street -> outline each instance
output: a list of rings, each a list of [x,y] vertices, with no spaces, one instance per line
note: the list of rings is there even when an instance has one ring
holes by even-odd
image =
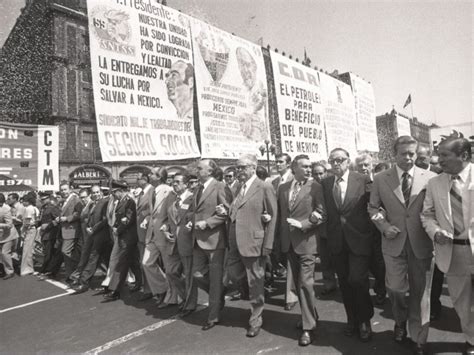
[[[147,353],[258,354],[316,353],[321,354],[411,354],[410,344],[398,345],[392,339],[393,323],[388,299],[383,307],[376,307],[372,325],[374,333],[372,341],[364,345],[356,337],[348,338],[342,334],[345,321],[344,309],[338,292],[326,297],[319,296],[322,285],[320,273],[316,273],[316,287],[319,321],[315,341],[310,346],[302,348],[297,345],[299,333],[295,326],[299,318],[299,306],[290,311],[283,310],[283,280],[276,280],[277,291],[267,298],[262,332],[255,338],[245,338],[245,332],[249,313],[247,301],[226,301],[221,323],[211,330],[205,332],[200,329],[206,318],[205,304],[208,295],[200,292],[198,311],[182,320],[174,317],[177,312],[176,306],[158,310],[153,301],[137,302],[138,294],[125,293],[120,301],[104,303],[102,297],[91,291],[73,296],[69,290],[59,282],[39,281],[36,276],[16,277],[7,281],[0,281],[0,354],[61,353],[96,353],[113,354],[124,353],[143,354]],[[464,340],[460,331],[459,322],[450,302],[445,285],[442,298],[443,308],[442,319],[433,323],[429,335],[429,349],[432,353],[441,354],[461,353]]]

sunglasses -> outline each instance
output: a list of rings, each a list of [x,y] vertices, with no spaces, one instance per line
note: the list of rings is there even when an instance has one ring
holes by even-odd
[[[334,159],[330,159],[327,161],[331,164],[341,164],[347,160],[347,158],[336,158]]]

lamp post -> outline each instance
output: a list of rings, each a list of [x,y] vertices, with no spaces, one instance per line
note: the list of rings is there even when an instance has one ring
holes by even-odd
[[[271,175],[270,170],[270,152],[275,155],[276,147],[274,144],[273,145],[269,139],[266,139],[263,144],[259,147],[260,153],[261,151],[262,156],[264,156],[266,151],[267,169],[269,176]]]

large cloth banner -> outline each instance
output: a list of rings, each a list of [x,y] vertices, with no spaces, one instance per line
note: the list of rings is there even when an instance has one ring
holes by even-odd
[[[366,81],[352,73],[347,73],[345,78],[351,86],[355,102],[357,126],[356,137],[356,142],[357,150],[360,151],[366,150],[372,152],[379,152],[379,146],[376,125],[375,100],[372,84]]]
[[[300,154],[307,154],[313,162],[327,158],[326,140],[324,132],[323,105],[322,107],[320,73],[279,54],[272,51],[271,56],[281,134],[281,150],[293,157]]]
[[[335,148],[344,148],[350,153],[351,157],[357,156],[356,141],[356,122],[355,105],[351,87],[343,82],[323,73],[320,73],[322,95],[324,123],[325,125],[328,153]]]
[[[268,104],[267,83],[262,51],[260,47],[252,43],[200,21],[196,19],[191,19],[198,105],[199,109],[202,157],[209,158],[237,158],[244,153],[250,153],[260,156],[259,148],[265,140],[270,138],[268,115]]]
[[[15,124],[3,122],[0,122],[0,192],[6,193],[17,192],[21,193],[25,191],[37,189],[41,191],[59,189],[59,130],[57,126]]]
[[[402,136],[406,135],[410,136],[411,134],[410,123],[408,118],[402,117],[399,115],[397,115],[396,118],[396,122],[397,126],[398,136]]]
[[[97,125],[99,140],[103,161],[130,161],[173,160],[191,158],[200,156],[195,134],[193,115],[194,74],[191,38],[188,18],[177,11],[159,4],[150,2],[146,4],[142,1],[88,0],[89,31],[92,74]]]

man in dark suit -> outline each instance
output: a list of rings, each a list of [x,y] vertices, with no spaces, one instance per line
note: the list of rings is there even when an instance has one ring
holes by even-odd
[[[188,225],[192,230],[192,237],[195,241],[193,252],[193,272],[194,282],[209,294],[209,311],[208,318],[202,329],[208,330],[214,327],[220,320],[220,312],[224,305],[223,284],[224,260],[226,244],[225,216],[217,215],[216,206],[222,205],[227,211],[232,197],[226,193],[225,184],[217,181],[213,177],[217,168],[216,162],[209,160],[201,160],[197,167],[197,173],[200,184],[195,193],[192,205],[192,220]],[[191,287],[191,293],[187,302],[197,303],[197,289]]]
[[[87,226],[85,231],[92,242],[91,252],[87,263],[80,275],[79,282],[79,286],[75,289],[76,293],[81,293],[87,291],[89,287],[89,284],[98,266],[100,260],[104,261],[105,264],[108,265],[113,244],[110,236],[106,213],[107,214],[108,198],[103,198],[99,185],[93,185],[91,188],[91,205],[89,210]]]
[[[197,308],[196,299],[190,300],[190,293],[198,290],[191,291],[192,287],[197,288],[193,281],[192,266],[194,241],[191,231],[185,227],[191,219],[192,214],[191,210],[193,201],[194,185],[190,180],[197,180],[197,177],[178,172],[174,175],[172,184],[175,194],[175,199],[168,209],[168,229],[166,233],[169,240],[174,240],[175,244],[175,252],[177,251],[181,261],[185,284],[185,301],[181,308],[180,316],[185,317],[194,311]]]
[[[369,177],[355,172],[349,171],[350,161],[348,152],[340,147],[331,151],[329,159],[334,175],[323,180],[322,184],[327,214],[327,233],[328,243],[334,262],[348,322],[344,333],[349,336],[358,333],[361,341],[366,342],[370,340],[372,335],[370,321],[374,313],[369,291],[369,266],[373,240],[373,227],[367,211],[370,181]]]
[[[59,226],[52,223],[61,213],[61,209],[59,208],[57,198],[49,194],[42,197],[43,205],[40,215],[41,215],[39,234],[40,232],[44,253],[44,257],[43,264],[39,272],[45,276],[50,276],[54,277],[59,271],[62,261],[62,255],[59,248],[55,248],[56,241],[60,236]]]
[[[278,194],[278,228],[275,237],[280,239],[281,251],[288,254],[289,266],[295,279],[302,316],[302,326],[303,332],[299,340],[299,346],[308,346],[314,338],[312,332],[316,327],[318,316],[316,309],[316,304],[314,288],[314,272],[317,248],[316,236],[318,232],[317,225],[325,221],[325,211],[321,185],[311,179],[311,163],[307,155],[297,155],[292,162],[292,171],[294,175],[294,180],[281,185]],[[309,220],[314,210],[318,218],[314,220]]]
[[[237,165],[239,182],[243,183],[229,210],[229,252],[227,264],[230,279],[237,284],[246,276],[248,280],[251,309],[251,315],[247,332],[247,337],[254,337],[258,335],[262,324],[262,315],[264,304],[265,259],[272,252],[277,212],[277,205],[275,193],[271,185],[260,180],[256,175],[257,159],[255,155],[246,154],[240,157]],[[269,220],[262,217],[269,214]]]
[[[134,201],[128,194],[128,185],[126,181],[122,180],[113,180],[111,184],[111,188],[114,198],[118,201],[115,210],[115,222],[113,226],[113,232],[115,241],[112,253],[116,259],[111,275],[109,286],[108,284],[109,293],[104,295],[105,300],[110,301],[114,301],[120,298],[120,290],[124,283],[130,266],[133,262],[132,258],[138,258],[138,248],[137,244],[138,240],[136,225],[136,205]],[[140,277],[141,273],[139,272],[135,273],[136,278]]]
[[[234,168],[230,167],[225,170],[224,175],[224,180],[226,184],[226,186],[230,191],[232,195],[233,198],[235,198],[236,194],[240,187],[240,184],[236,177],[236,171]]]
[[[78,255],[77,255],[79,246],[78,244],[81,231],[80,216],[83,206],[77,194],[72,191],[70,185],[67,181],[63,181],[60,186],[61,194],[63,201],[61,208],[61,216],[56,218],[55,223],[59,223],[61,226],[62,244],[62,251],[64,260],[66,281],[69,282],[73,282],[70,276],[76,268],[78,261]]]

